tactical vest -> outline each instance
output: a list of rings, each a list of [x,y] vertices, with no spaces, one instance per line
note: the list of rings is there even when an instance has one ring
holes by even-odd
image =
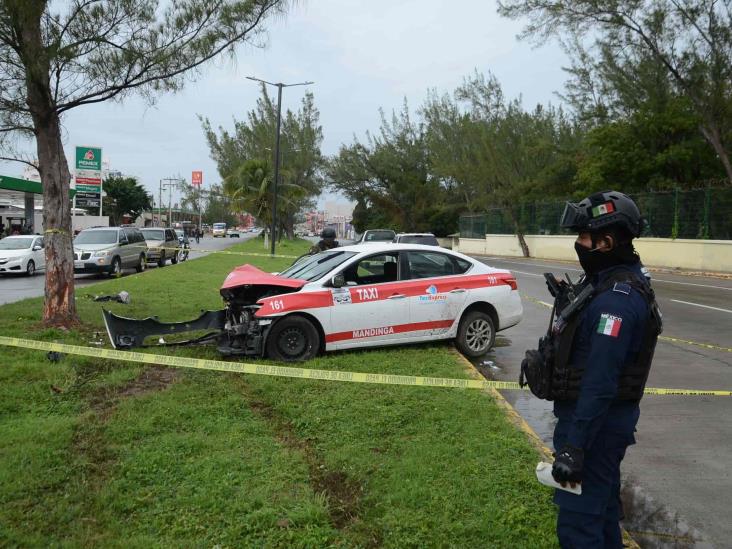
[[[662,321],[653,290],[648,283],[635,273],[624,270],[611,276],[595,289],[593,298],[611,288],[617,283],[627,284],[640,293],[648,305],[648,313],[643,338],[639,352],[631,362],[624,365],[620,373],[617,400],[641,400],[649,373],[658,337],[662,330]],[[553,363],[551,368],[547,368],[551,373],[551,381],[549,391],[549,400],[575,400],[579,397],[584,368],[569,364],[575,336],[581,320],[582,312],[592,300],[588,300],[587,304],[581,309],[577,311],[558,334],[552,334],[550,344],[553,349]]]

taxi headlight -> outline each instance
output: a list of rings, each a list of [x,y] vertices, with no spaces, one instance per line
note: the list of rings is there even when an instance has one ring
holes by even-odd
[[[112,250],[101,250],[99,251],[94,252],[93,256],[96,257],[106,257],[112,254]]]

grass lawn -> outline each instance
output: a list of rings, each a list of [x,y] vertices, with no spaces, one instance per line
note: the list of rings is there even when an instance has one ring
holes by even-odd
[[[550,490],[537,484],[533,471],[538,455],[523,434],[510,425],[488,394],[473,390],[368,385],[170,369],[71,356],[52,364],[41,352],[0,347],[0,546],[131,547],[555,547],[554,514]],[[78,289],[77,304],[83,327],[72,332],[40,328],[42,299],[32,299],[0,307],[0,334],[85,345],[101,339],[108,345],[100,312],[102,304],[125,316],[141,317],[156,314],[165,322],[196,317],[201,309],[221,308],[218,288],[232,267],[248,262],[272,271],[282,270],[291,260],[214,254],[204,258]],[[450,377],[469,377],[446,343],[333,354],[310,361],[304,366],[324,369]],[[130,305],[92,302],[90,295],[123,291],[131,293]],[[180,355],[218,358],[214,348],[166,349]],[[282,244],[278,253],[300,255],[310,244],[302,241]],[[263,252],[261,240],[237,243],[231,250]]]

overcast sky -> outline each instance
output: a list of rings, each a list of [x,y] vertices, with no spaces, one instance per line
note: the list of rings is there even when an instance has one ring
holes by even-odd
[[[378,108],[399,109],[405,96],[413,109],[420,106],[430,88],[450,93],[475,69],[485,73],[491,71],[498,77],[509,99],[521,95],[525,106],[559,101],[553,93],[562,90],[565,74],[560,67],[568,65],[567,57],[555,44],[536,48],[515,38],[522,24],[498,17],[494,0],[299,0],[286,18],[270,23],[267,49],[240,48],[235,61],[221,58],[207,68],[202,78],[177,94],[161,96],[154,108],[133,97],[120,104],[112,103],[81,107],[68,113],[64,119],[66,152],[72,165],[74,145],[100,145],[111,168],[136,177],[157,197],[160,178],[180,175],[190,181],[192,170],[203,170],[205,187],[221,181],[209,153],[197,115],[209,118],[214,126],[233,127],[232,118],[242,119],[254,105],[259,93],[258,85],[244,78],[248,74],[274,82],[314,81],[313,91],[324,131],[323,153],[334,154],[340,145],[379,128]],[[295,87],[283,91],[283,108],[297,109],[304,89]],[[21,176],[23,165],[0,163],[0,175]]]

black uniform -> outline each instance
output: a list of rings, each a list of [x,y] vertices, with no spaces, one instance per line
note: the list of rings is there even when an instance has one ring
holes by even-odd
[[[339,241],[332,239],[321,239],[316,245],[319,251],[324,251],[335,248],[339,247]]]

